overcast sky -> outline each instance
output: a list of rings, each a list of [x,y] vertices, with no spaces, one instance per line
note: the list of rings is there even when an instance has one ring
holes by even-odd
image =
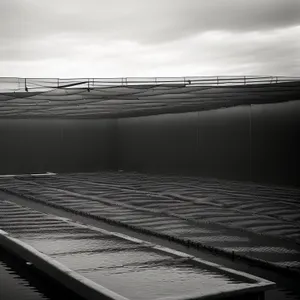
[[[39,77],[114,77],[137,76],[166,76],[255,74],[260,75],[283,75],[300,76],[300,0],[106,0],[0,0],[0,76]]]

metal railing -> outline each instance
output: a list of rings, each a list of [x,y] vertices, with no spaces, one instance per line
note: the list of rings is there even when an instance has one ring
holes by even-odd
[[[300,81],[300,77],[274,76],[192,76],[188,77],[136,77],[114,78],[29,78],[7,77],[0,77],[0,92],[19,92],[30,91],[34,92],[45,91],[55,89],[69,89],[78,88],[91,89],[123,86],[127,87],[138,86],[219,86],[242,85],[273,84],[283,83],[296,81]]]

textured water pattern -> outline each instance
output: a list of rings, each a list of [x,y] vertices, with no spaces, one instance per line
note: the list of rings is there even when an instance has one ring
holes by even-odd
[[[103,172],[90,174],[72,174],[43,178],[20,180],[0,180],[0,186],[13,192],[46,204],[133,227],[150,233],[178,239],[183,242],[190,242],[265,261],[274,265],[293,269],[300,270],[300,248],[299,244],[300,224],[298,217],[300,210],[300,191],[296,189],[263,186],[232,182],[211,180],[200,178],[188,178],[172,176],[164,176],[144,175],[132,173]],[[11,226],[11,230],[17,229]]]
[[[50,299],[41,293],[33,286],[26,280],[21,277],[0,258],[0,299],[3,300],[19,299],[26,300],[39,300],[46,299],[44,300]]]
[[[187,256],[179,256],[175,254],[160,250],[151,244],[122,238],[105,231],[100,231],[53,216],[48,215],[23,207],[7,201],[0,201],[0,214],[1,228],[7,231],[22,241],[54,259],[80,274],[132,300],[153,299],[170,296],[183,296],[188,294],[207,295],[213,292],[220,291],[225,292],[237,288],[237,289],[254,286],[258,283],[255,280],[196,262]],[[28,226],[24,220],[30,220]]]
[[[216,290],[225,291],[228,287],[228,280],[224,280],[222,275],[213,274],[207,270],[201,270],[195,271],[192,265],[181,263],[174,263],[174,265],[163,264],[153,264],[153,266],[124,266],[116,268],[96,271],[86,272],[85,276],[99,282],[105,282],[105,286],[110,288],[131,299],[154,299],[166,297],[172,295],[176,296],[185,295],[198,291],[199,295],[204,295]],[[238,281],[230,283],[238,286]]]

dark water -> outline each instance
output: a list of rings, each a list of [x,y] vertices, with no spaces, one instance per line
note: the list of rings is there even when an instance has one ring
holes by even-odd
[[[2,260],[0,260],[0,277],[1,279],[0,298],[4,300],[7,299],[30,299],[34,300],[47,299],[51,299],[45,295],[33,286],[25,279],[19,276],[20,275]]]
[[[47,277],[30,267],[23,261],[16,258],[4,250],[0,248],[0,299],[3,300],[51,300],[62,299],[83,300],[83,299],[51,280]]]

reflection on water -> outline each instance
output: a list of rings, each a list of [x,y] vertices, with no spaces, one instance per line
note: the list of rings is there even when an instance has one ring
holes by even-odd
[[[31,300],[50,299],[41,293],[26,280],[20,277],[18,273],[17,273],[7,265],[0,259],[0,300],[16,299]]]
[[[265,296],[265,300],[299,300],[300,298],[300,294],[297,293],[291,290],[283,288],[276,288],[278,289],[271,290],[266,292]]]
[[[0,300],[52,300],[63,299],[82,300],[82,298],[70,291],[57,284],[33,270],[25,264],[25,262],[18,259],[0,248]]]

